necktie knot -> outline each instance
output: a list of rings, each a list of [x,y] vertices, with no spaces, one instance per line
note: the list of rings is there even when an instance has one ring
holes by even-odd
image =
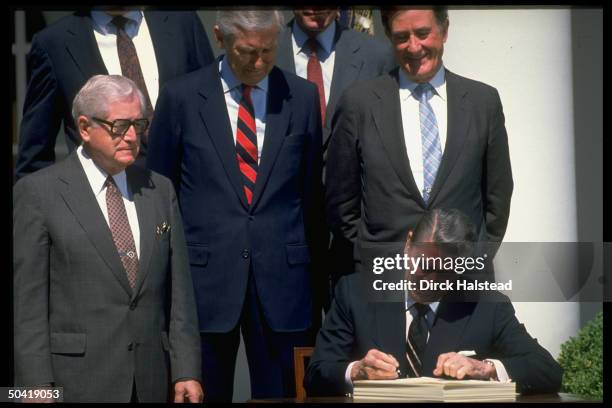
[[[311,55],[315,57],[318,55],[319,43],[315,38],[309,38],[306,42],[306,46],[309,51],[309,55]]]
[[[416,312],[419,317],[425,317],[427,313],[431,310],[429,306],[430,305],[419,303],[415,303],[413,306]]]
[[[249,101],[251,100],[251,93],[253,89],[253,86],[242,84],[242,97]]]
[[[426,101],[430,99],[433,93],[433,87],[428,83],[423,83],[425,84],[420,84],[414,89],[413,93],[419,101],[420,100],[424,100]]]
[[[104,186],[107,188],[111,188],[116,189],[116,185],[112,176],[109,175],[105,181]]]
[[[121,15],[117,16],[115,16],[111,21],[111,22],[118,30],[122,30],[125,31],[125,27],[129,19]]]

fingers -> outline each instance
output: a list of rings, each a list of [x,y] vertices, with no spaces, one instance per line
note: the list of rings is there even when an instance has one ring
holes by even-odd
[[[477,360],[452,352],[441,354],[438,358],[436,367],[432,373],[436,376],[446,375],[450,377],[459,379],[470,378],[480,378],[481,376],[478,368],[481,362]]]
[[[175,387],[174,399],[174,403],[183,403],[184,401],[184,391],[185,391],[183,387]]]
[[[361,365],[360,369],[363,374],[362,376],[367,379],[393,379],[398,377],[397,370],[399,364],[393,356],[382,352],[376,349],[371,349],[361,361]]]

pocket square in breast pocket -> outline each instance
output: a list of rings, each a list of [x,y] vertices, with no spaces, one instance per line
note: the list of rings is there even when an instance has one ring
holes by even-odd
[[[156,237],[159,238],[164,234],[171,230],[171,226],[165,221],[163,223],[157,226],[156,227]]]

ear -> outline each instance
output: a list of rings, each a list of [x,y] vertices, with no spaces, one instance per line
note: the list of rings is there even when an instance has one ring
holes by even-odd
[[[215,24],[213,27],[213,31],[217,44],[220,48],[225,50],[225,46],[224,41],[223,34],[219,26],[220,25]]]
[[[446,20],[443,26],[443,30],[442,34],[443,36],[443,42],[445,43],[447,39],[448,35],[449,23],[449,19],[446,19]]]
[[[90,122],[86,116],[82,115],[80,116],[79,116],[77,125],[78,127],[79,133],[83,142],[87,143],[90,139],[90,135],[88,131],[90,127]]]
[[[406,241],[404,249],[404,253],[407,253],[408,249],[411,247],[413,236],[413,232],[414,231],[410,230],[408,232]]]

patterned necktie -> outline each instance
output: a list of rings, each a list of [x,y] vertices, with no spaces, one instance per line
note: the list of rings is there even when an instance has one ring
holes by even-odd
[[[320,62],[317,53],[319,46],[318,41],[313,38],[307,39],[306,45],[310,51],[307,66],[307,79],[315,84],[318,88],[321,113],[321,122],[324,127],[325,121],[325,114],[326,110],[325,93],[322,70]]]
[[[430,309],[428,305],[418,303],[414,303],[412,308],[415,313],[413,313],[413,318],[409,328],[406,352],[412,377],[417,377],[421,376],[422,370],[422,359],[428,336],[428,327],[426,319],[426,314]]]
[[[251,97],[252,86],[242,85],[243,93],[239,106],[237,126],[236,143],[236,148],[238,164],[243,177],[244,186],[244,190],[249,206],[251,203],[257,176],[258,166],[258,158],[257,137],[254,110]]]
[[[117,48],[122,75],[134,81],[145,97],[146,105],[146,109],[145,116],[151,124],[153,114],[153,108],[151,104],[136,50],[132,40],[125,31],[125,26],[129,19],[122,16],[116,16],[112,19],[111,23],[117,27]]]
[[[441,160],[442,154],[437,122],[434,112],[429,102],[433,92],[432,86],[428,83],[417,85],[413,93],[414,97],[419,100],[420,123],[421,135],[423,164],[424,178],[424,186],[422,194],[425,203],[428,203],[432,187],[434,183]]]
[[[114,242],[125,270],[131,287],[134,288],[136,281],[136,276],[139,264],[138,258],[133,237],[122,196],[118,189],[111,175],[108,177],[105,183],[106,191],[106,201],[110,228]]]

